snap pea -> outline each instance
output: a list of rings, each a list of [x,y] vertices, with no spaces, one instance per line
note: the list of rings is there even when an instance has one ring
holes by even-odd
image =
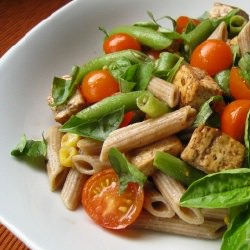
[[[156,50],[162,50],[167,48],[171,45],[173,41],[165,36],[164,34],[153,29],[140,26],[126,25],[124,26],[120,26],[113,29],[110,33],[112,36],[112,34],[121,33],[125,33],[130,35],[136,38],[141,44],[149,47]]]
[[[247,22],[246,18],[243,18],[245,17],[238,15],[233,16],[230,20],[229,25],[229,32],[232,37],[233,37],[239,34],[239,33],[246,24]]]
[[[205,173],[196,169],[180,159],[172,155],[165,152],[156,152],[156,154],[154,160],[153,165],[164,173],[179,181],[185,185],[189,186],[191,183],[205,176]]]
[[[109,113],[122,107],[124,107],[124,112],[137,109],[136,100],[140,95],[146,92],[147,91],[133,91],[135,92],[122,93],[112,96],[106,98],[101,101],[86,108],[79,112],[74,116],[69,119],[62,127],[62,129],[71,128],[69,127],[75,126],[78,121],[82,122],[101,118]]]

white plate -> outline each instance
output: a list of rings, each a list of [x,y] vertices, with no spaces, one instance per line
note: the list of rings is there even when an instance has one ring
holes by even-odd
[[[59,193],[50,193],[47,176],[44,169],[35,168],[11,157],[10,152],[18,141],[21,134],[26,132],[27,138],[40,139],[43,131],[53,123],[52,115],[47,105],[47,96],[50,90],[51,81],[55,75],[60,76],[66,73],[70,73],[71,66],[75,64],[81,64],[101,54],[103,34],[98,30],[99,25],[108,29],[121,24],[128,24],[142,20],[148,20],[147,11],[151,11],[157,18],[168,14],[175,18],[179,15],[199,16],[213,5],[213,0],[191,0],[187,1],[179,0],[172,1],[168,0],[128,0],[124,1],[112,0],[84,0],[82,1],[74,1],[58,11],[31,31],[16,45],[3,56],[0,61],[0,112],[1,116],[0,129],[0,153],[0,220],[32,249],[60,250],[97,249],[115,250],[120,249],[151,249],[192,250],[199,249],[208,250],[219,249],[220,241],[208,241],[159,233],[132,231],[122,232],[110,232],[95,225],[80,208],[74,212],[68,211],[61,202]],[[250,12],[247,1],[243,0],[230,1],[226,3],[239,6]]]

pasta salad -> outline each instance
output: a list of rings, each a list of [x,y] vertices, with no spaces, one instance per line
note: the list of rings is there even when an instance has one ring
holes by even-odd
[[[173,25],[172,29],[166,28],[161,24],[162,18],[157,19],[148,11],[150,20],[117,27],[109,31],[102,27],[98,28],[104,33],[103,55],[93,59],[80,66],[73,66],[70,74],[54,78],[48,102],[57,124],[48,128],[41,141],[28,140],[23,134],[18,145],[11,152],[12,156],[43,157],[46,161],[46,165],[51,191],[60,190],[62,201],[67,209],[74,210],[80,205],[93,220],[102,227],[114,230],[129,228],[145,229],[206,239],[222,239],[221,249],[248,249],[250,244],[249,230],[250,220],[250,169],[249,130],[250,90],[249,86],[250,52],[250,24],[248,14],[237,7],[217,3],[199,18],[184,16],[173,18],[168,16],[164,17]]]

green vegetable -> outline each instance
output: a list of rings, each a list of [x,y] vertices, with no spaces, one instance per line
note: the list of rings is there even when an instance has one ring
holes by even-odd
[[[179,55],[168,52],[162,52],[160,55],[159,60],[158,58],[155,62],[154,72],[153,70],[154,75],[166,80],[171,83],[173,79],[181,64],[183,63],[184,59],[184,58],[179,56]]]
[[[243,78],[248,82],[246,83],[250,83],[250,53],[245,53],[241,58],[238,63],[240,69],[240,73]]]
[[[223,97],[221,96],[214,96],[210,98],[201,106],[201,107],[197,115],[193,124],[194,127],[198,127],[200,125],[204,124],[211,125],[214,127],[219,127],[219,114],[216,114],[212,109],[210,106],[212,103],[220,101],[223,101]]]
[[[11,151],[11,155],[16,157],[23,156],[27,156],[33,158],[42,157],[46,157],[47,147],[46,141],[43,136],[43,140],[39,141],[29,140],[27,140],[25,134],[23,134],[20,139],[19,143],[17,144],[16,148]]]
[[[101,141],[104,141],[112,131],[116,130],[119,126],[123,118],[124,114],[124,107],[122,107],[117,110],[115,110],[109,113],[98,119],[94,120],[84,120],[80,118],[76,117],[74,119],[74,125],[72,121],[71,126],[72,127],[66,128],[60,128],[61,133],[62,132],[68,132],[78,134],[78,135],[90,138]]]
[[[172,40],[168,38],[163,34],[151,28],[139,26],[128,25],[126,26],[120,26],[113,29],[110,33],[112,36],[112,34],[121,33],[125,33],[130,35],[136,38],[141,44],[156,50],[162,50],[167,48],[172,44]]]
[[[124,111],[125,113],[129,111],[137,109],[136,100],[140,95],[144,93],[144,91],[133,91],[135,92],[123,93],[122,93],[112,96],[106,98],[97,103],[90,106],[77,113],[76,115],[71,117],[61,128],[61,130],[69,129],[76,126],[77,122],[80,125],[82,122],[92,120],[97,120],[107,115],[113,111],[118,109],[124,107]],[[80,118],[81,120],[77,119]]]
[[[245,250],[243,249],[249,250],[250,248],[250,210],[249,203],[244,210],[235,217],[232,221],[230,226],[224,234],[223,237],[222,243],[221,250]]]
[[[244,137],[244,141],[246,149],[246,157],[247,165],[250,169],[250,111],[249,111],[246,118],[245,129]]]
[[[149,117],[154,118],[158,117],[162,115],[171,111],[170,107],[165,103],[166,102],[161,101],[155,97],[150,92],[146,92],[138,97],[137,100],[137,104],[138,108],[149,116]]]
[[[198,170],[188,164],[180,159],[168,153],[158,151],[160,152],[156,152],[153,164],[156,168],[160,170],[164,173],[175,179],[185,185],[188,186],[195,181],[205,176],[205,173]]]
[[[138,63],[147,61],[151,61],[151,59],[143,53],[135,50],[124,50],[104,55],[95,59],[91,60],[82,66],[74,66],[72,69],[71,80],[67,80],[60,78],[54,78],[52,89],[52,96],[55,102],[51,105],[57,106],[66,103],[73,94],[76,88],[82,81],[86,74],[92,71],[101,69],[106,66],[106,67],[113,62],[122,58],[126,58],[132,63]]]
[[[181,198],[180,201],[181,206],[187,207],[208,208],[227,208],[244,204],[250,201],[250,169],[246,168],[238,168],[240,169],[227,170],[220,172],[208,175],[192,183],[188,188]]]
[[[138,170],[138,168],[129,162],[124,155],[115,148],[111,148],[109,152],[109,158],[111,165],[114,169],[119,178],[120,190],[121,193],[126,190],[128,183],[133,182],[139,183],[142,187],[143,186],[147,179],[147,178],[142,172]]]
[[[214,79],[222,90],[223,90],[225,94],[229,96],[230,94],[229,82],[230,70],[228,69],[226,70],[224,70],[215,75]]]
[[[243,18],[245,17],[239,15],[235,15],[230,18],[229,25],[229,33],[231,37],[233,37],[239,34],[242,29],[246,24],[247,22],[246,18]]]

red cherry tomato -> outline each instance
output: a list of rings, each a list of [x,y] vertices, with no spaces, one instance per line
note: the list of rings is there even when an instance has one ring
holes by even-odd
[[[229,82],[230,90],[230,94],[236,99],[250,99],[250,88],[249,84],[240,74],[240,69],[237,67],[232,67],[230,73]]]
[[[104,41],[103,45],[103,49],[106,54],[115,52],[123,50],[132,49],[141,51],[141,46],[139,42],[133,37],[125,33],[118,33],[110,36]]]
[[[145,52],[151,59],[155,60],[159,58],[161,51],[151,50],[153,49],[149,50]]]
[[[133,223],[139,215],[142,209],[144,200],[144,193],[143,188],[136,183],[130,183],[124,193],[119,193],[119,185],[118,178],[114,170],[110,168],[102,171],[90,177],[85,184],[83,189],[82,198],[82,203],[84,208],[90,217],[98,224],[106,228],[115,229],[120,229],[125,228],[129,225]]]
[[[231,50],[229,46],[224,41],[215,39],[210,39],[203,42],[195,48],[191,56],[190,64],[195,67],[197,67],[206,71],[211,76],[213,76],[221,71],[226,69],[230,67],[232,63],[233,58]]]
[[[177,18],[176,23],[176,31],[179,33],[181,33],[185,31],[187,27],[190,22],[196,26],[201,22],[197,19],[190,18],[186,16],[181,16]]]
[[[110,96],[115,93],[119,91],[119,85],[110,73],[106,70],[94,70],[96,71],[92,71],[85,76],[82,82],[80,89],[83,96],[86,101],[91,104],[99,101],[106,97]]]
[[[135,112],[134,111],[130,111],[126,113],[125,112],[124,117],[119,127],[121,128],[124,127],[128,126],[131,122],[135,115]]]
[[[221,131],[227,134],[233,138],[239,141],[243,142],[244,136],[246,118],[247,114],[250,109],[250,100],[235,100],[226,106],[224,110],[221,115]]]

